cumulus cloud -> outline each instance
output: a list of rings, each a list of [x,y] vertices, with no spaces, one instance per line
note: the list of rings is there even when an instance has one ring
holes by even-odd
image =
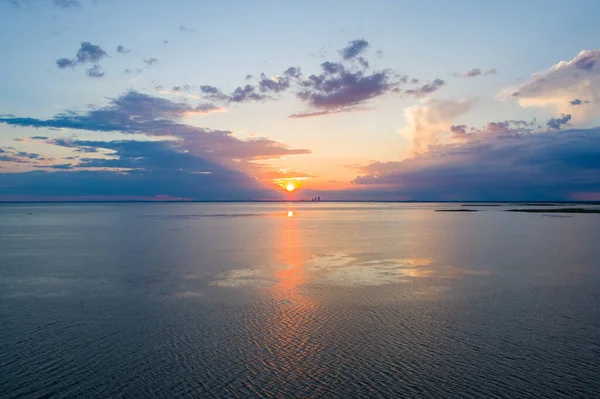
[[[103,72],[100,66],[96,64],[90,68],[86,69],[86,75],[89,77],[96,78],[100,78],[105,76],[105,72]]]
[[[412,141],[412,153],[420,153],[426,151],[430,146],[438,143],[441,138],[448,134],[449,128],[453,123],[455,119],[468,111],[472,107],[472,102],[464,100],[457,101],[447,100],[431,99],[419,105],[413,106],[405,109],[405,117],[407,125],[401,132],[403,136]]]
[[[260,76],[259,87],[262,92],[273,92],[278,93],[288,89],[290,86],[290,79],[286,77],[280,77],[268,78],[263,72]]]
[[[445,81],[441,79],[435,79],[435,80],[416,89],[411,89],[404,91],[408,95],[413,96],[418,98],[434,92],[438,90],[445,85]]]
[[[547,123],[548,128],[553,129],[560,130],[563,125],[568,124],[568,123],[571,119],[571,115],[570,114],[564,115],[564,114],[559,118],[551,118]]]
[[[256,92],[256,87],[252,85],[246,85],[242,87],[242,86],[236,88],[232,94],[228,98],[227,96],[228,101],[233,102],[242,103],[240,102],[255,101],[260,101],[265,100],[268,96]]]
[[[57,60],[56,64],[58,68],[62,69],[70,67],[73,68],[82,64],[95,64],[90,68],[86,69],[86,74],[87,76],[96,78],[104,76],[104,72],[101,71],[101,68],[98,63],[105,57],[109,55],[98,45],[95,45],[89,42],[82,42],[79,49],[76,54],[75,58],[71,59],[63,57]]]
[[[297,93],[298,97],[318,109],[338,109],[358,105],[389,91],[394,87],[389,71],[379,71],[368,74],[363,70],[350,70],[340,63],[325,62],[321,64],[322,73],[318,75],[311,75],[301,82],[301,90]]]
[[[284,71],[284,74],[292,78],[294,78],[299,79],[302,75],[302,73],[300,67],[292,67],[294,66],[290,67]]]
[[[355,179],[356,187],[372,195],[401,197],[416,200],[490,200],[523,201],[578,200],[600,195],[600,128],[583,130],[550,131],[537,133],[518,133],[510,135],[479,133],[467,134],[468,140],[431,146],[428,151],[398,162],[375,163],[362,167],[360,176]]]
[[[201,85],[200,90],[204,98],[212,100],[236,103],[241,103],[255,101],[263,101],[270,97],[266,94],[261,94],[254,85],[247,84],[247,85],[238,87],[230,94],[225,94],[217,87],[209,85]],[[289,81],[280,81],[268,78],[263,74],[259,83],[260,91],[264,92],[273,91],[278,92],[286,89]]]
[[[344,60],[349,60],[358,57],[362,53],[369,47],[369,43],[363,39],[358,39],[349,42],[347,46],[340,51],[341,55]]]
[[[600,50],[583,50],[576,57],[569,61],[562,61],[552,66],[547,70],[536,74],[522,84],[517,87],[510,88],[504,91],[504,96],[512,96],[522,107],[533,107],[548,108],[550,112],[557,113],[572,114],[573,119],[580,123],[600,116]]]

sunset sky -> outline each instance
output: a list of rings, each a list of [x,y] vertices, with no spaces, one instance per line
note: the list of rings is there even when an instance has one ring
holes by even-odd
[[[0,200],[95,199],[186,199],[207,200],[284,199],[429,200],[600,200],[600,25],[600,2],[595,0],[561,1],[266,1],[0,0],[0,51],[3,55],[0,84]],[[285,190],[291,182],[296,190]]]

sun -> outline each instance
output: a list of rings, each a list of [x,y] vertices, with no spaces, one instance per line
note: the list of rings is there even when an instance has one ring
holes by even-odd
[[[290,192],[294,191],[296,187],[295,186],[292,182],[290,182],[286,184],[285,189],[289,192]]]

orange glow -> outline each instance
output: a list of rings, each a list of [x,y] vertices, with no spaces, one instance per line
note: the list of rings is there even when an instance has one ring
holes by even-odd
[[[294,183],[290,182],[288,182],[285,187],[288,192],[290,192],[294,191],[296,187],[295,187]]]

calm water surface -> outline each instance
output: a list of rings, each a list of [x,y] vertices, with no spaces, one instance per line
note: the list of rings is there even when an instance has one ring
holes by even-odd
[[[272,204],[8,204],[0,206],[0,398],[214,397],[319,398],[379,397],[450,398],[600,397],[600,214],[555,215],[508,213],[505,207],[486,207],[475,213],[439,213],[434,209],[460,207],[456,204],[344,204],[340,203]]]

